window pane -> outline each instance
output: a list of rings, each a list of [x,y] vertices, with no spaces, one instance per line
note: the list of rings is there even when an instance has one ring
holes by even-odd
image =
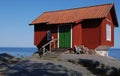
[[[47,32],[47,39],[48,41],[51,40],[51,31],[49,29]]]
[[[106,24],[106,39],[107,41],[111,41],[111,26],[108,24]]]

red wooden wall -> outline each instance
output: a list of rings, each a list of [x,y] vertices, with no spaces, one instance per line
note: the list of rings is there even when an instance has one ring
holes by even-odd
[[[58,39],[58,32],[57,34],[58,30],[58,26],[56,25],[49,25],[47,26],[50,31],[51,29],[52,37],[54,37],[54,39]],[[56,41],[55,44],[55,48],[59,48],[57,47],[58,45],[57,46],[58,42],[58,41]],[[52,42],[51,47],[54,48],[54,43],[53,44]]]
[[[38,47],[46,43],[47,41],[46,37],[47,39],[47,31],[45,30],[47,30],[45,26],[45,24],[40,24],[42,25],[35,25],[34,28],[34,45],[36,45]]]
[[[111,16],[110,12],[105,19],[103,19],[103,22],[101,23],[101,45],[113,46],[114,45],[114,25]],[[111,25],[111,41],[106,41],[106,24],[110,24]],[[108,19],[110,19],[108,20]],[[109,21],[110,20],[110,21]]]
[[[73,26],[72,29],[72,47],[73,49],[75,45],[81,45],[82,43],[82,29],[81,24],[77,24]]]
[[[98,47],[99,46],[113,46],[114,44],[114,25],[112,19],[110,11],[106,18],[98,19],[92,19],[84,20],[79,24],[75,24],[77,25],[73,26],[73,45],[72,45],[74,48],[74,45],[84,45],[90,49],[94,49]],[[111,41],[107,41],[106,38],[106,24],[110,24],[111,26]]]
[[[36,47],[41,47],[43,45],[47,43],[47,30],[51,30],[52,35],[56,40],[57,38],[57,25],[53,25],[55,26],[51,25],[39,24],[40,25],[35,25],[34,28],[34,45],[38,46]],[[57,41],[55,47],[57,48]]]
[[[100,45],[100,24],[102,20],[100,19],[94,19],[90,20],[85,20],[81,23],[82,27],[82,43],[84,46],[89,48],[90,49],[94,49],[98,46]]]

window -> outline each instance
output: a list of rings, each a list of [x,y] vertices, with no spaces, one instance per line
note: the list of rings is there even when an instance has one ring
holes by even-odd
[[[111,26],[108,24],[106,24],[106,39],[107,41],[111,41]]]
[[[50,41],[51,39],[51,31],[49,29],[47,32],[47,40]]]

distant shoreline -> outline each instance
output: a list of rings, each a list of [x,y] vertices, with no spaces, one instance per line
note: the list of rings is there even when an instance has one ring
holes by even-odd
[[[0,47],[1,48],[37,48],[35,47]]]
[[[0,53],[10,53],[10,54],[15,56],[19,55],[24,57],[28,56],[26,57],[30,56],[38,50],[37,48],[33,47],[0,47]],[[110,48],[109,51],[109,56],[114,58],[120,60],[120,54],[119,56],[120,50],[119,52],[120,49],[118,48]],[[2,49],[2,50],[1,51],[1,49]]]

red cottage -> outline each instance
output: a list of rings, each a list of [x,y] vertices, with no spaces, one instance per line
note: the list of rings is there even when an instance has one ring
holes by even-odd
[[[53,11],[49,12],[45,12],[29,24],[32,25],[34,25],[34,45],[38,47],[39,50],[42,47],[44,47],[50,43],[49,47],[50,49],[59,48],[74,48],[75,46],[84,45],[84,46],[89,48],[90,49],[96,50],[96,52],[102,55],[107,55],[107,50],[108,48],[113,46],[114,44],[114,27],[118,27],[118,23],[115,10],[114,4],[113,3],[111,4],[107,4],[92,6],[80,8],[69,9],[65,10]]]

